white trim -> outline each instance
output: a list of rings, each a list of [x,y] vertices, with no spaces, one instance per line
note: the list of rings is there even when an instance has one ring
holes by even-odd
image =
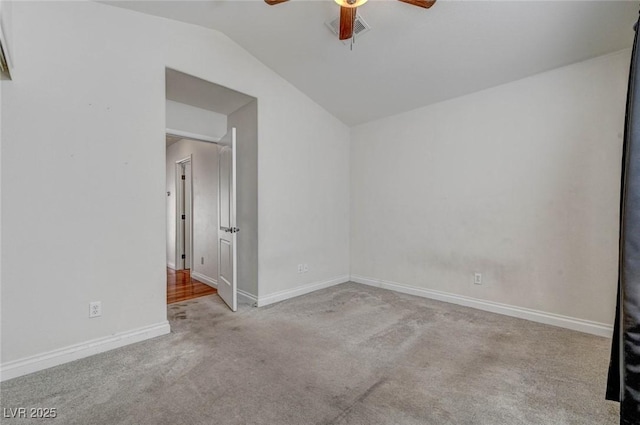
[[[192,154],[190,154],[187,156],[182,158],[175,161],[175,164],[182,164],[187,162],[191,162],[192,160]]]
[[[463,296],[445,292],[415,287],[398,283],[356,275],[351,275],[351,280],[354,282],[417,296],[451,303],[504,315],[569,329],[600,336],[611,338],[613,330],[612,326],[608,324],[536,310]]]
[[[4,363],[0,367],[0,381],[4,381],[35,372],[83,358],[145,340],[170,333],[170,328],[168,320],[160,323],[127,331],[114,334],[110,336],[91,340],[21,359]]]
[[[212,287],[217,288],[218,284],[216,280],[205,275],[191,270],[190,274],[192,278],[194,278]]]
[[[258,296],[257,302],[257,306],[261,307],[281,301],[296,297],[302,295],[349,281],[349,275],[343,275],[325,281],[317,282],[286,290],[277,292],[264,296]]]
[[[188,132],[180,130],[166,128],[166,134],[185,138],[186,139],[192,139],[192,140],[216,143],[220,141],[220,138],[215,138],[208,136],[195,133]]]
[[[256,296],[240,289],[238,289],[237,292],[238,297],[238,301],[239,303],[241,299],[243,303],[254,305],[257,305],[258,299]]]
[[[173,263],[167,262],[167,267],[173,270],[175,270],[175,264]]]

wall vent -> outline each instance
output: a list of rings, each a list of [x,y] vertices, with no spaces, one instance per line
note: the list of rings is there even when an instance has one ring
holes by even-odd
[[[371,28],[363,19],[360,15],[356,15],[356,18],[354,28],[354,34],[357,38],[363,34],[369,31]],[[338,17],[334,19],[326,22],[327,27],[337,36],[339,35],[340,18]],[[345,45],[349,45],[351,42],[350,38],[347,40],[341,40]]]

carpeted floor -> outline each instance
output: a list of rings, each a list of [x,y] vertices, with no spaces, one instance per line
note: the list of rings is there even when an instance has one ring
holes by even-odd
[[[274,425],[339,424],[494,425],[547,424],[604,425],[617,423],[618,404],[603,400],[610,340],[594,336],[356,284],[348,283],[259,309],[244,306],[234,315],[215,295],[168,306],[172,334],[1,383],[1,407],[57,407],[58,418],[52,420],[2,419],[3,424],[172,424],[259,424]]]

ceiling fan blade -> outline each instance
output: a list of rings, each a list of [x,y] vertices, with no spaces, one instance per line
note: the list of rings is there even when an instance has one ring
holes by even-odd
[[[276,5],[285,2],[289,1],[287,0],[265,0],[265,2],[269,5]]]
[[[433,6],[435,4],[436,0],[399,0],[399,1],[413,5],[428,9],[429,8]]]
[[[344,40],[352,38],[353,34],[355,17],[356,17],[356,8],[341,7],[340,16],[340,24],[339,39]]]

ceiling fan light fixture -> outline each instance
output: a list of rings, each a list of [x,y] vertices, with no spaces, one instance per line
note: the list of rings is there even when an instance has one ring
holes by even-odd
[[[361,6],[365,4],[368,0],[335,0],[336,3],[342,7],[352,8],[356,8]]]

